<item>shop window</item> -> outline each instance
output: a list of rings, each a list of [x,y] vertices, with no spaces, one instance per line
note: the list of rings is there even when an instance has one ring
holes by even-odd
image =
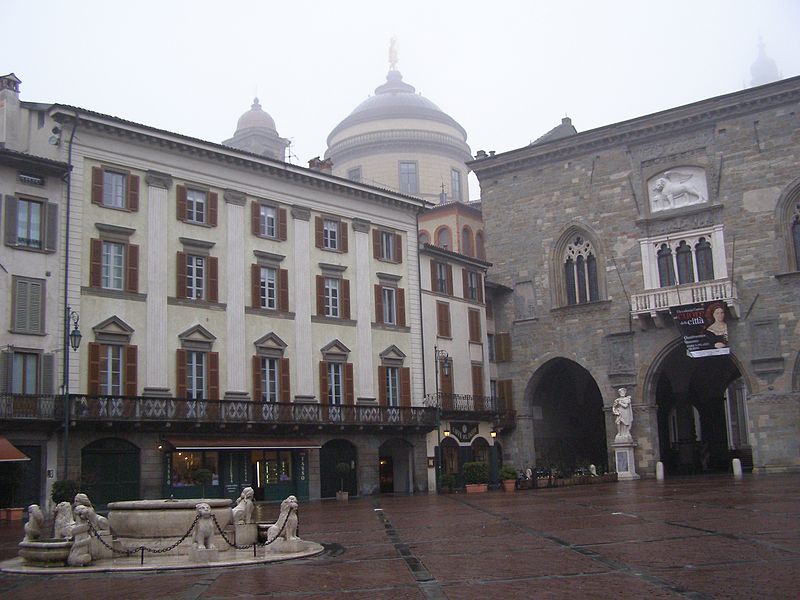
[[[203,476],[206,471],[210,472],[210,485],[214,486],[219,485],[219,454],[215,451],[181,451],[171,453],[171,486],[176,487],[186,487],[203,485]]]

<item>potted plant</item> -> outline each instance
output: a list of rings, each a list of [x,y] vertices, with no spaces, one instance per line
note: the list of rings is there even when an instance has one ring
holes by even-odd
[[[466,462],[463,466],[463,471],[467,493],[477,493],[488,491],[489,470],[489,466],[487,462]]]
[[[350,476],[351,468],[349,463],[345,462],[340,462],[335,465],[335,471],[340,480],[340,488],[336,495],[336,499],[339,501],[348,501],[349,493],[345,489],[344,480]]]
[[[51,497],[54,506],[64,501],[68,502],[72,505],[75,495],[81,491],[81,486],[79,482],[74,480],[55,480],[52,486],[51,493]]]
[[[445,473],[440,476],[439,483],[439,489],[441,492],[452,493],[456,485],[456,479],[454,474],[450,473]]]
[[[510,466],[503,466],[500,471],[499,475],[502,482],[503,487],[504,491],[509,492],[515,491],[517,476],[517,472],[515,468]]]
[[[202,493],[201,497],[204,498],[206,497],[205,490],[206,485],[210,485],[213,480],[213,475],[212,471],[206,468],[197,468],[192,474],[192,478],[195,483],[201,485]]]

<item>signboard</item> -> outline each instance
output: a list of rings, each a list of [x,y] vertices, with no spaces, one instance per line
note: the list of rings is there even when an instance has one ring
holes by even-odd
[[[725,320],[724,304],[720,302],[707,302],[676,307],[671,309],[672,316],[684,340],[688,356],[695,358],[710,356],[730,354],[728,339],[728,329]]]

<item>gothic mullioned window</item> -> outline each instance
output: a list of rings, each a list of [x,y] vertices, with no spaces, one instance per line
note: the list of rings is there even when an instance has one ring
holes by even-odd
[[[591,242],[580,235],[576,235],[566,247],[563,265],[567,304],[576,305],[599,300],[599,291],[596,255]]]
[[[700,236],[694,239],[686,238],[676,243],[666,242],[656,243],[657,249],[656,253],[659,283],[660,287],[668,287],[683,284],[714,280],[714,268],[712,246],[707,236]]]

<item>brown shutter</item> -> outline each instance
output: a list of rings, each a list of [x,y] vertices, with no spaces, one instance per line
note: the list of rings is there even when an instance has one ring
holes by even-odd
[[[469,340],[471,342],[476,342],[481,343],[480,311],[473,309],[468,309]]]
[[[397,292],[397,299],[396,303],[397,307],[397,325],[402,327],[406,326],[405,296],[404,289],[398,287]]]
[[[349,280],[345,279],[341,279],[341,298],[342,314],[342,318],[349,320],[351,317],[350,294],[350,289]]]
[[[277,239],[280,241],[287,241],[287,211],[283,208],[279,208],[277,211],[278,218],[277,231]]]
[[[394,255],[396,263],[403,263],[402,244],[402,238],[401,234],[394,234]]]
[[[261,308],[260,281],[261,267],[257,264],[251,264],[251,304],[253,308]]]
[[[484,397],[483,388],[483,369],[482,365],[471,365],[473,405],[474,411],[482,411],[484,408],[483,395]]]
[[[209,192],[208,195],[209,204],[208,217],[208,225],[216,227],[218,223],[218,194],[215,192]]]
[[[454,295],[453,278],[453,269],[451,264],[447,264],[447,289],[445,293],[449,295]]]
[[[476,274],[477,286],[477,296],[478,302],[483,303],[484,299],[483,282],[483,278],[481,274]]]
[[[387,393],[386,370],[386,366],[378,366],[378,383],[379,395],[378,400],[380,406],[387,406]]]
[[[100,344],[94,342],[90,342],[88,348],[88,378],[87,393],[91,396],[95,396],[99,394],[100,371],[100,361],[99,357],[100,353]]]
[[[128,190],[127,207],[130,211],[135,212],[139,210],[139,177],[135,175],[128,175]]]
[[[338,226],[340,237],[341,242],[339,248],[340,251],[344,253],[348,252],[348,222],[341,221]]]
[[[379,324],[383,323],[383,314],[382,291],[382,286],[379,284],[375,284],[374,287],[375,309],[375,322]]]
[[[218,400],[220,395],[219,392],[219,354],[216,352],[208,352],[208,397],[212,400]]]
[[[380,236],[380,231],[376,229],[372,229],[373,237],[373,257],[376,259],[382,259],[381,251]]]
[[[277,308],[281,311],[289,311],[288,269],[278,269],[278,289]]]
[[[511,344],[510,333],[498,333],[495,335],[496,349],[496,362],[506,362],[511,360]]]
[[[176,215],[178,220],[182,221],[186,221],[186,214],[187,192],[186,187],[182,185],[176,185]]]
[[[318,249],[323,247],[323,221],[322,217],[317,216],[315,219],[315,245]]]
[[[317,315],[321,316],[325,316],[325,294],[324,277],[320,275],[316,275],[316,295]]]
[[[262,386],[261,357],[255,354],[252,358],[252,371],[253,393],[253,400],[257,402],[262,402],[262,392],[263,394]]]
[[[320,404],[327,405],[329,401],[328,398],[328,383],[327,362],[323,361],[320,361],[319,366],[319,374],[320,390],[319,394]]]
[[[187,362],[186,351],[182,349],[176,349],[176,397],[181,398],[185,398],[187,394],[187,371],[186,373]]]
[[[138,362],[138,348],[134,345],[127,345],[125,348],[125,390],[124,394],[127,396],[137,396]]]
[[[513,380],[498,380],[497,383],[498,396],[501,400],[499,408],[502,410],[510,410],[513,405]]]
[[[99,167],[92,167],[92,177],[91,202],[94,204],[103,205],[103,170]]]
[[[208,301],[214,303],[218,302],[218,257],[208,257],[208,276],[207,289]]]
[[[462,279],[463,299],[470,299],[469,295],[469,291],[468,272],[465,268],[461,270],[462,275]]]
[[[289,403],[291,396],[290,373],[290,358],[282,358],[279,360],[280,380],[280,392],[279,401],[283,403]]]
[[[176,298],[186,298],[187,287],[186,286],[186,254],[181,251],[177,252],[176,267]]]
[[[450,317],[449,308],[449,304],[440,302],[437,302],[437,334],[441,337],[451,337]]]
[[[443,405],[446,401],[449,407],[452,407],[453,382],[454,372],[454,367],[453,360],[451,357],[450,360],[449,375],[445,375],[441,362],[439,366],[440,382],[440,388],[443,395]]]
[[[430,262],[431,280],[431,292],[441,292],[438,287],[437,270],[437,264],[434,260]]]
[[[410,373],[410,368],[404,367],[399,369],[400,381],[400,407],[411,407],[411,396]]]
[[[44,249],[55,253],[56,249],[58,225],[58,214],[59,206],[54,203],[46,203],[46,233],[44,241]]]
[[[260,223],[260,204],[257,202],[251,202],[251,233],[255,236],[261,236]]]
[[[90,244],[90,287],[100,288],[102,283],[101,277],[102,267],[102,241],[99,239],[91,239]]]
[[[5,197],[5,244],[11,246],[16,245],[18,241],[17,232],[17,224],[18,220],[17,209],[17,201],[16,197],[7,194]]]
[[[139,254],[139,245],[129,244],[126,246],[127,254],[126,291],[137,293],[138,289]]]
[[[345,396],[344,400],[347,405],[355,405],[354,392],[354,374],[353,363],[345,363]]]

